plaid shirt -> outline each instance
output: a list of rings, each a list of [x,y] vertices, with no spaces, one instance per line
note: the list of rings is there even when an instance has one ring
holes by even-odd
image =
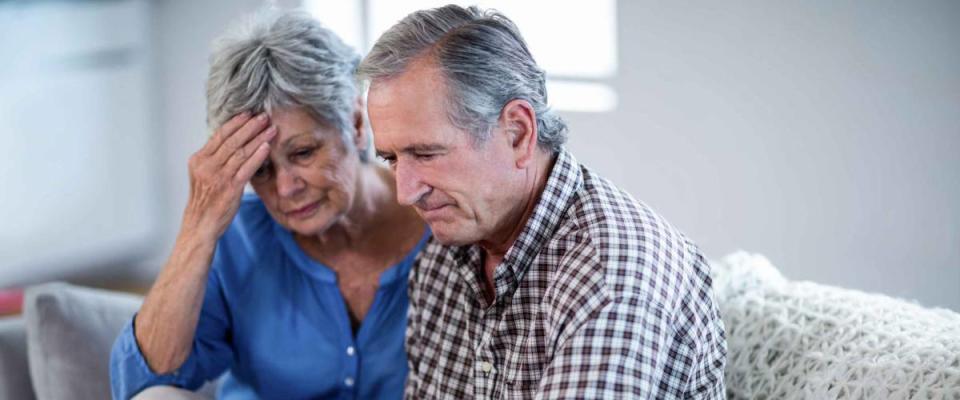
[[[495,298],[491,305],[484,299],[481,249],[477,246],[445,246],[431,240],[413,267],[410,285],[410,306],[406,342],[410,368],[405,391],[407,399],[594,398],[724,398],[723,372],[726,350],[723,325],[712,297],[708,263],[692,242],[644,205],[581,165],[567,151],[560,151],[537,205],[518,238],[494,271]]]

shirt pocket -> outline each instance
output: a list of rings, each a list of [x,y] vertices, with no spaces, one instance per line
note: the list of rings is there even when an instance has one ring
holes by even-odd
[[[538,318],[530,322],[529,328],[516,344],[506,359],[507,370],[505,376],[504,388],[502,397],[506,399],[532,399],[539,386],[544,371],[552,358],[553,349],[548,347],[548,343],[542,320]]]

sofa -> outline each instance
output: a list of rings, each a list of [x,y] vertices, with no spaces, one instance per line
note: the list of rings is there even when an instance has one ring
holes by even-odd
[[[715,293],[728,338],[728,363],[725,372],[728,399],[960,399],[960,314],[948,310],[927,308],[904,300],[808,282],[789,281],[762,255],[738,252],[712,263]],[[138,296],[59,283],[50,283],[27,288],[23,316],[0,318],[0,399],[102,399],[110,397],[108,362],[112,341],[143,301]],[[213,395],[215,382],[204,388],[206,395]]]
[[[728,356],[725,377],[729,399],[960,399],[960,314],[946,309],[932,309],[904,300],[808,282],[789,281],[763,256],[740,252],[713,263],[714,289],[727,334]]]

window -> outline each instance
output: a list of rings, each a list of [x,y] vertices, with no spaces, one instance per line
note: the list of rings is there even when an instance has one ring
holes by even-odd
[[[616,0],[599,0],[591,2],[530,0],[524,1],[480,0],[475,2],[454,2],[465,6],[475,4],[484,8],[494,8],[504,13],[518,25],[536,60],[548,73],[548,91],[551,105],[558,110],[584,112],[609,112],[617,106],[617,96],[610,83],[617,71]],[[330,0],[306,0],[305,5],[322,21],[343,37],[349,43],[366,53],[383,32],[412,11],[441,6],[450,2],[439,0],[359,0],[351,2],[341,2]]]

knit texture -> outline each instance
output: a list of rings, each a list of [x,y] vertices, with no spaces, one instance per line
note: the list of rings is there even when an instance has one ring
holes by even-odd
[[[728,399],[960,399],[960,314],[944,309],[931,309],[899,299],[807,282],[792,282],[785,279],[765,257],[738,251],[713,264],[714,286],[722,318],[727,330],[728,358],[725,376]]]

